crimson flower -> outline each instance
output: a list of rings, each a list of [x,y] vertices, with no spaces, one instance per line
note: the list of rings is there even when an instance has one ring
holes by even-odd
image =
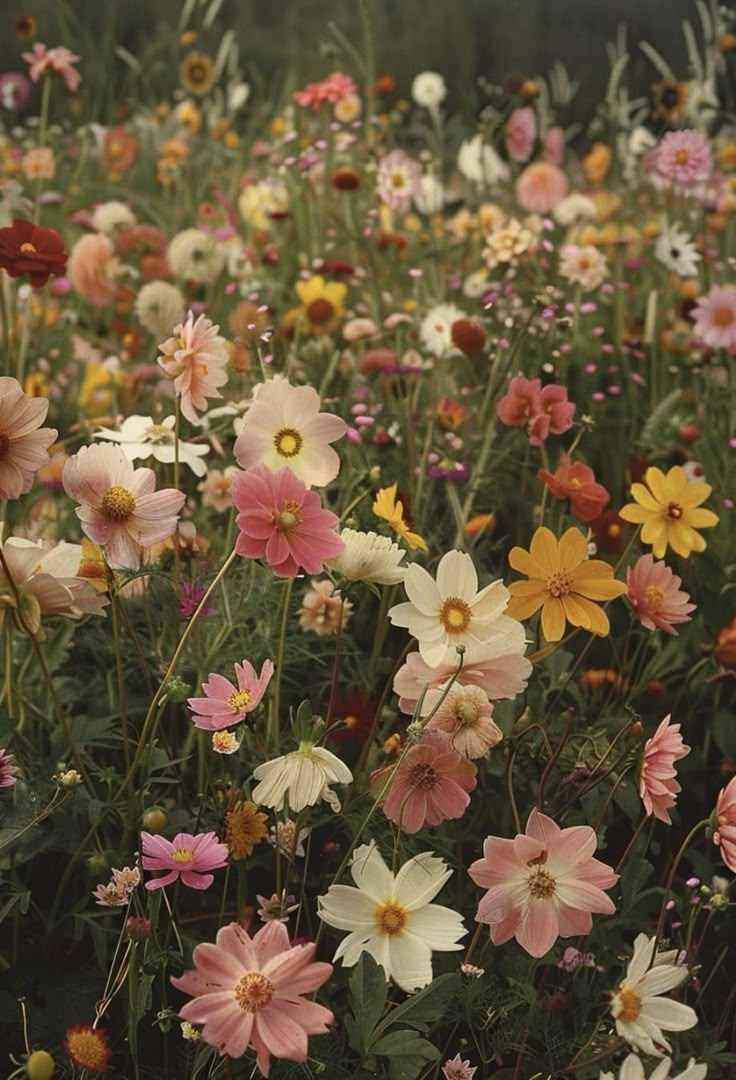
[[[65,272],[67,257],[62,238],[55,230],[38,226],[25,219],[15,219],[11,226],[0,228],[0,268],[4,268],[11,277],[18,277],[28,273],[32,287],[37,288],[43,286],[51,275],[61,275]]]

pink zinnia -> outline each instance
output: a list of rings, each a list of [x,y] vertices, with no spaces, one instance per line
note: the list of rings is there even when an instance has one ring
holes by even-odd
[[[713,285],[706,296],[699,297],[691,315],[695,321],[694,334],[712,349],[723,348],[736,353],[736,285]]]
[[[672,824],[668,811],[675,804],[677,795],[681,787],[675,778],[676,772],[674,762],[686,756],[690,751],[690,747],[685,745],[681,736],[679,724],[670,724],[670,715],[666,715],[655,733],[646,743],[640,778],[639,791],[647,816],[653,816],[668,824]]]
[[[301,566],[309,575],[322,572],[324,562],[342,552],[344,544],[334,531],[340,520],[330,511],[323,509],[319,495],[310,490],[286,467],[274,472],[262,463],[234,477],[232,488],[233,503],[239,512],[236,521],[239,531],[236,547],[238,554],[251,558],[265,557],[276,576],[293,578]]]
[[[667,132],[653,151],[653,162],[655,174],[674,187],[686,191],[709,179],[713,169],[713,164],[710,139],[702,133],[691,129]]]
[[[40,427],[47,415],[49,402],[42,398],[31,398],[24,393],[20,384],[15,378],[2,376],[0,380],[0,501],[17,497],[30,491],[36,471],[49,463],[48,447],[55,441],[58,433],[55,429]]]
[[[113,568],[139,569],[143,549],[171,536],[176,528],[179,513],[185,500],[185,495],[174,488],[155,491],[156,476],[150,468],[134,468],[120,446],[109,444],[82,447],[78,453],[66,461],[62,474],[62,483],[68,495],[82,504],[75,510],[83,531],[91,540],[104,548],[107,562]]]
[[[198,728],[216,731],[239,723],[260,704],[273,672],[273,662],[268,659],[264,661],[259,677],[248,660],[244,659],[241,665],[236,662],[234,666],[238,684],[236,688],[225,676],[214,673],[210,674],[209,681],[203,683],[202,688],[206,696],[202,698],[189,698],[188,703],[194,714],[192,718],[193,722]]]
[[[526,106],[512,110],[507,121],[505,131],[505,138],[506,148],[510,158],[516,162],[525,162],[530,158],[537,132],[536,118],[533,108]]]
[[[214,831],[195,835],[179,832],[171,842],[158,835],[143,832],[141,836],[143,854],[142,863],[144,870],[161,870],[168,871],[164,876],[151,879],[145,883],[146,890],[154,890],[173,883],[180,878],[184,885],[199,890],[204,890],[210,887],[214,880],[214,875],[208,872],[227,866],[228,848],[224,843],[219,842]]]
[[[80,61],[80,57],[64,46],[59,46],[49,49],[41,41],[33,44],[33,50],[22,54],[23,59],[29,63],[29,77],[34,82],[38,82],[41,76],[49,72],[59,74],[63,77],[69,92],[74,93],[78,87],[82,76],[71,66]]]
[[[468,872],[475,883],[488,890],[479,903],[476,920],[490,925],[490,936],[494,944],[500,945],[514,937],[531,956],[542,957],[558,938],[588,934],[592,927],[591,912],[612,914],[616,907],[603,890],[613,886],[618,877],[611,868],[592,857],[597,845],[596,832],[588,826],[578,826],[562,829],[551,819],[534,808],[527,821],[526,832],[511,839],[489,837],[484,841],[483,858],[472,864]]]
[[[491,700],[512,699],[524,690],[532,669],[531,663],[523,654],[525,647],[524,632],[521,624],[504,616],[504,626],[492,647],[468,649],[464,657],[461,682],[481,687]],[[399,699],[398,705],[401,711],[409,715],[413,714],[417,702],[425,689],[440,687],[458,670],[457,654],[451,648],[447,659],[436,667],[430,667],[417,652],[411,652],[395,676],[393,688]]]
[[[191,423],[198,424],[199,420],[196,410],[207,411],[207,398],[222,398],[219,388],[227,382],[227,372],[228,356],[225,339],[218,334],[219,326],[213,324],[203,313],[196,318],[190,310],[186,322],[173,328],[173,336],[158,346],[162,354],[158,359],[159,365],[169,377],[174,379],[174,389],[180,396],[181,412]]]
[[[12,786],[17,782],[17,775],[18,769],[15,763],[12,755],[7,753],[4,749],[0,748],[0,789]]]
[[[456,681],[451,687],[426,725],[426,731],[439,730],[449,735],[451,747],[464,757],[472,759],[482,757],[503,739],[502,733],[492,718],[493,706],[484,690],[477,686],[462,684]],[[421,714],[429,715],[442,697],[443,689],[427,690]]]
[[[726,865],[732,872],[736,873],[736,776],[719,793],[715,809],[716,829],[713,834],[713,840],[720,848],[721,857]]]
[[[518,375],[511,379],[506,395],[496,404],[496,412],[503,423],[512,426],[526,426],[530,444],[539,445],[546,440],[549,434],[561,434],[570,428],[576,406],[568,401],[566,388],[558,385],[550,384],[543,387],[539,378],[528,380],[522,375]]]
[[[335,1018],[330,1010],[301,996],[315,992],[332,974],[332,964],[314,961],[317,946],[311,942],[290,947],[288,931],[279,920],[271,920],[251,938],[236,922],[218,930],[216,944],[206,943],[196,946],[193,957],[196,968],[170,980],[174,986],[195,999],[183,1006],[179,1014],[182,1019],[203,1025],[202,1036],[205,1041],[233,1059],[239,1059],[250,1046],[255,1050],[258,1068],[265,1078],[269,1075],[270,1057],[302,1062],[308,1057],[308,1035],[323,1034]]]
[[[662,561],[655,562],[652,553],[640,557],[633,568],[627,566],[627,598],[636,611],[641,625],[652,632],[658,628],[672,635],[678,636],[673,624],[690,621],[691,617],[689,613],[696,608],[695,604],[689,603],[689,594],[680,589],[681,579]]]
[[[395,773],[383,808],[386,816],[405,832],[413,833],[426,826],[435,826],[446,820],[461,818],[469,803],[469,794],[476,786],[476,767],[453,749],[448,736],[442,731],[427,731],[418,743],[409,750]]]
[[[563,171],[556,166],[545,161],[538,161],[527,166],[516,181],[515,194],[517,202],[526,212],[545,214],[553,210],[568,193],[569,185],[567,177]]]

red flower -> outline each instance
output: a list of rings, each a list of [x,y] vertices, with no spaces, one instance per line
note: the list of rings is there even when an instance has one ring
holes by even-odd
[[[571,464],[569,455],[564,454],[554,474],[544,469],[538,469],[537,477],[544,481],[556,498],[568,498],[574,515],[583,522],[588,522],[598,517],[604,507],[610,500],[610,495],[603,485],[596,482],[593,471],[590,467],[578,462]]]
[[[62,239],[55,230],[41,227],[23,219],[15,219],[10,227],[0,228],[0,268],[5,269],[10,276],[17,277],[27,273],[34,288],[39,288],[46,283],[50,275],[62,275],[65,271],[67,256]]]

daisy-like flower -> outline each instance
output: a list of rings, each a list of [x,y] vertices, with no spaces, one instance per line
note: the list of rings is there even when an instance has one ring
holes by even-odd
[[[631,1046],[646,1054],[662,1058],[661,1046],[671,1052],[672,1048],[663,1034],[664,1031],[685,1031],[697,1024],[697,1015],[692,1008],[664,996],[689,978],[688,967],[676,962],[678,954],[675,950],[655,954],[657,939],[642,933],[638,935],[634,943],[634,952],[624,977],[611,996],[611,1011],[615,1019],[617,1034]]]
[[[291,327],[303,334],[310,334],[317,337],[332,334],[337,328],[345,312],[344,302],[348,287],[343,283],[335,281],[326,282],[322,276],[316,275],[306,280],[297,282],[295,288],[300,301],[300,305],[286,313],[283,322],[286,329]]]
[[[371,531],[366,533],[346,528],[339,535],[345,547],[340,554],[327,562],[329,569],[352,581],[361,581],[387,585],[396,584],[403,580],[407,568],[399,565],[405,557],[405,552],[388,537],[381,536]]]
[[[11,277],[17,277],[27,273],[33,289],[38,289],[46,283],[51,275],[60,276],[64,274],[67,262],[67,256],[62,238],[55,230],[41,227],[28,220],[16,218],[11,225],[0,228],[0,268],[4,269]]]
[[[256,845],[266,838],[268,831],[266,824],[268,815],[259,812],[255,803],[249,800],[237,802],[225,815],[225,841],[231,857],[235,860],[241,860],[251,855]]]
[[[314,961],[316,947],[313,943],[290,946],[287,929],[278,921],[271,921],[260,929],[252,938],[235,922],[218,930],[216,944],[202,943],[195,948],[193,956],[195,968],[171,979],[172,985],[194,999],[184,1005],[179,1014],[182,1019],[203,1025],[202,1038],[221,1053],[238,1060],[250,1046],[255,1050],[258,1068],[264,1078],[270,1074],[270,1057],[302,1062],[308,1057],[308,1035],[323,1034],[335,1018],[328,1009],[302,996],[318,989],[329,977],[333,970],[330,964]]]
[[[656,258],[666,269],[683,277],[690,277],[698,274],[698,264],[701,260],[701,256],[692,240],[691,235],[676,223],[663,229],[658,236],[654,249]]]
[[[235,725],[243,721],[247,715],[259,706],[274,671],[272,660],[268,659],[263,662],[260,675],[256,675],[255,669],[248,660],[244,659],[241,663],[235,663],[234,667],[237,680],[237,686],[220,674],[212,673],[207,681],[202,684],[205,697],[187,699],[188,703],[193,712],[192,720],[195,726],[201,729],[216,731]]]
[[[228,358],[225,339],[218,334],[219,326],[214,325],[203,313],[196,318],[190,310],[186,322],[174,327],[173,335],[158,346],[162,354],[158,359],[159,366],[174,382],[174,389],[180,396],[182,414],[195,425],[200,422],[196,410],[207,411],[207,399],[223,397],[218,388],[227,382],[227,369]]]
[[[318,915],[327,925],[350,932],[338,947],[334,959],[342,959],[344,966],[350,967],[356,964],[362,952],[366,951],[382,966],[387,977],[408,993],[428,985],[433,978],[431,956],[433,951],[456,951],[460,949],[459,939],[467,933],[459,913],[431,902],[452,874],[443,861],[430,852],[424,852],[407,861],[395,876],[388,869],[375,844],[356,847],[351,864],[351,874],[356,887],[332,884],[326,895],[318,898]]]
[[[92,1072],[109,1072],[112,1052],[108,1042],[107,1035],[103,1029],[86,1024],[81,1024],[68,1027],[65,1032],[65,1038],[61,1048],[74,1065],[81,1069],[86,1069]]]
[[[172,842],[158,836],[144,831],[141,835],[143,853],[142,864],[145,870],[167,870],[164,876],[151,879],[145,883],[146,890],[154,890],[173,883],[180,878],[184,885],[199,890],[209,889],[214,880],[214,875],[208,871],[222,868],[227,865],[228,849],[226,845],[218,841],[216,834],[211,832],[194,835],[186,833],[178,833]]]
[[[395,482],[391,487],[379,489],[372,506],[372,511],[378,517],[386,520],[398,535],[406,542],[407,546],[413,550],[427,551],[426,542],[419,534],[412,532],[404,514],[403,502],[397,499],[397,486]]]
[[[419,330],[421,345],[433,356],[440,358],[457,351],[453,338],[452,329],[455,322],[466,318],[466,314],[453,304],[446,303],[433,306],[422,320]]]
[[[413,833],[424,827],[440,825],[444,820],[461,818],[469,803],[469,794],[476,786],[476,766],[458,753],[451,744],[449,736],[442,730],[426,731],[419,742],[410,748],[392,777],[383,808],[385,815],[405,832]]]
[[[555,497],[569,499],[571,512],[581,521],[588,522],[597,517],[610,500],[610,495],[603,485],[596,482],[593,470],[588,466],[580,462],[571,463],[569,455],[564,453],[554,474],[545,469],[538,469],[537,476],[545,482]]]
[[[681,466],[673,466],[665,475],[659,468],[652,466],[646,470],[643,483],[632,483],[631,494],[636,502],[627,504],[618,513],[624,521],[643,525],[641,537],[643,543],[651,545],[653,556],[661,559],[669,545],[679,555],[686,559],[693,551],[700,552],[706,548],[706,542],[696,530],[715,526],[719,520],[716,514],[700,505],[711,495],[712,487],[703,481],[689,481]]]
[[[689,594],[680,589],[681,579],[662,561],[655,563],[652,553],[640,557],[633,567],[627,567],[627,598],[636,611],[640,624],[650,631],[660,629],[672,635],[678,636],[674,625],[692,620],[689,612],[695,610],[696,605],[689,602]]]
[[[337,783],[347,784],[352,782],[352,773],[342,760],[332,753],[308,740],[303,740],[295,751],[259,765],[254,771],[253,776],[258,783],[252,793],[253,800],[259,805],[282,810],[287,792],[290,810],[298,813],[307,806],[312,806],[324,799],[336,813],[340,811],[340,801],[330,785]]]
[[[17,781],[18,768],[12,755],[6,752],[4,749],[0,748],[0,789],[13,786]]]
[[[91,540],[103,547],[108,564],[114,568],[139,569],[143,549],[167,538],[175,531],[179,513],[185,501],[185,494],[175,489],[155,490],[156,477],[153,471],[147,468],[135,469],[120,447],[111,445],[93,445],[84,448],[66,461],[62,475],[63,486],[69,496],[82,504],[75,510],[84,532]]]
[[[451,748],[464,757],[473,759],[481,757],[502,740],[502,732],[492,719],[493,705],[484,690],[471,684],[465,685],[456,681],[450,688],[443,700],[426,725],[426,731],[437,730],[444,731],[449,736]],[[443,688],[429,689],[423,700],[422,715],[429,715],[443,696]]]
[[[169,416],[156,423],[151,416],[132,415],[123,421],[118,432],[104,426],[94,434],[95,438],[118,443],[129,460],[145,459],[152,456],[157,461],[168,464],[173,464],[178,454],[178,460],[189,467],[199,477],[204,476],[207,470],[202,458],[209,452],[209,446],[196,444],[180,439],[176,449],[175,416]]]
[[[706,295],[698,298],[696,305],[690,315],[695,321],[694,334],[710,347],[736,350],[736,285],[716,285],[712,286]]]
[[[715,820],[716,826],[713,836],[714,843],[719,846],[722,860],[729,869],[736,874],[736,776],[719,792],[715,810]]]
[[[448,1059],[443,1066],[442,1073],[444,1080],[472,1080],[477,1070],[477,1066],[471,1066],[469,1060],[461,1059],[459,1051],[453,1059]]]
[[[670,724],[671,716],[668,714],[659,725],[656,732],[645,744],[639,784],[639,791],[647,816],[653,816],[668,824],[672,824],[668,811],[675,805],[677,794],[682,788],[676,779],[675,762],[690,753],[690,747],[684,744],[680,731],[680,724]]]
[[[35,42],[31,51],[21,55],[29,64],[29,77],[34,82],[38,82],[43,75],[50,74],[60,74],[65,82],[68,90],[72,93],[76,92],[81,80],[81,74],[72,66],[80,61],[81,57],[64,46],[58,46],[50,49],[44,44],[40,42]]]
[[[561,276],[571,283],[579,285],[582,291],[591,291],[599,287],[609,274],[605,258],[597,248],[589,245],[581,247],[570,245],[563,249],[559,267],[559,272]]]
[[[640,1058],[637,1054],[629,1054],[621,1065],[617,1079],[611,1072],[601,1072],[598,1080],[705,1080],[708,1069],[707,1064],[697,1064],[694,1059],[690,1058],[684,1072],[680,1072],[675,1076],[670,1075],[673,1064],[669,1057],[663,1059],[647,1077]]]
[[[404,212],[409,210],[412,200],[421,190],[422,169],[420,164],[399,148],[384,155],[380,162],[377,177],[378,196],[392,210]]]
[[[53,444],[58,434],[55,429],[40,427],[47,415],[49,402],[43,398],[27,397],[16,378],[1,376],[0,381],[0,500],[15,498],[30,491],[36,471],[50,462],[48,447]]]
[[[340,466],[340,458],[329,444],[344,436],[348,425],[336,415],[320,412],[320,397],[311,386],[293,386],[282,380],[271,380],[262,386],[257,397],[247,412],[234,447],[235,458],[244,470],[261,463],[274,471],[286,466],[308,487],[314,485],[322,488],[337,476]]]
[[[712,175],[713,163],[710,139],[705,134],[691,129],[666,132],[654,149],[652,158],[655,174],[659,179],[677,189],[687,192],[708,179]]]
[[[236,547],[238,554],[250,558],[265,557],[277,577],[294,577],[301,566],[310,574],[321,573],[325,561],[342,552],[343,544],[334,531],[339,519],[330,511],[323,509],[318,494],[307,489],[287,466],[273,473],[266,465],[259,464],[235,476],[232,487],[233,503],[239,512],[236,521],[239,531]]]
[[[613,579],[613,567],[600,560],[586,560],[587,544],[584,534],[574,527],[567,530],[559,541],[549,529],[540,526],[535,532],[528,552],[518,546],[511,549],[508,562],[516,570],[527,575],[530,580],[514,582],[508,588],[512,595],[505,613],[516,619],[527,619],[541,608],[541,625],[545,639],[550,642],[559,641],[563,636],[567,622],[595,634],[606,636],[610,629],[608,617],[595,601],[609,601],[626,591],[625,583]]]
[[[201,503],[203,507],[211,508],[221,514],[232,507],[232,481],[239,471],[236,466],[227,466],[224,470],[214,469],[208,470],[205,479],[197,486],[197,490],[202,493]]]
[[[393,625],[405,627],[418,642],[421,656],[431,667],[442,663],[448,647],[479,645],[492,635],[495,621],[503,614],[509,594],[502,582],[495,581],[478,592],[478,578],[472,559],[466,552],[450,551],[443,556],[438,566],[436,581],[427,571],[415,564],[408,566],[403,583],[409,602],[396,605],[389,610],[388,615]]]
[[[587,825],[562,829],[550,818],[534,808],[529,816],[524,834],[519,834],[512,840],[488,836],[484,843],[483,858],[470,865],[469,873],[474,883],[488,890],[479,903],[476,920],[490,925],[490,936],[494,944],[500,945],[514,937],[529,954],[536,957],[544,956],[559,937],[571,937],[589,933],[592,927],[591,912],[613,914],[616,906],[602,890],[611,888],[619,878],[612,869],[593,857],[597,844],[595,831]]]

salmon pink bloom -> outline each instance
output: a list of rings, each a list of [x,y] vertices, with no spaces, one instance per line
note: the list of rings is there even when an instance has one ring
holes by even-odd
[[[680,589],[681,580],[663,561],[655,562],[652,553],[639,557],[633,568],[627,566],[627,598],[635,610],[642,626],[651,631],[659,629],[676,636],[675,624],[692,620],[689,612],[696,609],[696,604],[689,603],[689,594]]]
[[[269,1077],[270,1057],[302,1062],[308,1057],[308,1035],[324,1034],[335,1017],[327,1008],[301,996],[316,991],[332,974],[332,965],[315,961],[316,945],[309,943],[290,946],[288,932],[281,921],[271,920],[252,937],[235,922],[218,930],[216,944],[202,943],[195,948],[193,956],[195,969],[171,979],[173,986],[194,998],[184,1005],[179,1014],[182,1019],[203,1025],[202,1039],[233,1059],[241,1058],[249,1046],[255,1050],[258,1068],[262,1076]]]
[[[227,372],[228,356],[225,339],[218,334],[219,326],[213,324],[203,313],[196,318],[190,310],[186,322],[173,328],[173,336],[158,346],[162,354],[158,360],[159,365],[168,376],[174,380],[174,389],[180,396],[182,414],[193,424],[199,424],[199,419],[196,410],[207,411],[207,398],[222,398],[219,388],[227,382]]]
[[[118,272],[118,263],[113,244],[107,236],[96,234],[89,234],[80,238],[73,247],[68,262],[67,275],[74,288],[85,300],[98,307],[105,307],[113,301],[117,293],[117,285],[115,279]]]
[[[236,662],[234,666],[238,684],[236,688],[225,676],[214,673],[209,675],[209,680],[201,685],[206,697],[188,699],[188,703],[194,714],[192,720],[196,727],[207,730],[217,731],[239,723],[260,704],[273,672],[272,660],[264,660],[259,677],[248,660],[244,659],[241,665]]]
[[[679,724],[670,724],[671,716],[667,715],[660,724],[655,733],[645,744],[639,787],[639,791],[647,816],[653,815],[658,819],[670,825],[671,820],[668,812],[674,805],[681,787],[675,778],[676,774],[674,762],[686,756],[690,751],[690,747],[685,745],[681,736]]]
[[[588,522],[597,517],[610,500],[610,495],[603,485],[596,482],[593,470],[588,466],[580,462],[571,463],[569,455],[564,454],[554,474],[545,469],[538,469],[537,476],[546,483],[552,494],[561,499],[569,498],[571,511],[580,521]]]
[[[76,91],[81,80],[81,75],[72,65],[78,63],[81,58],[66,47],[60,46],[48,49],[46,45],[40,42],[35,42],[31,52],[22,53],[22,58],[29,63],[29,77],[34,82],[38,82],[42,75],[53,73],[61,75],[65,82],[68,90],[72,93]]]
[[[595,831],[590,826],[578,826],[562,829],[550,818],[534,808],[527,821],[526,832],[511,839],[489,837],[484,841],[483,858],[470,865],[469,874],[475,883],[488,890],[479,905],[475,920],[490,924],[490,937],[499,946],[513,937],[533,957],[543,957],[559,937],[569,937],[587,934],[592,928],[591,912],[613,914],[616,907],[603,891],[613,886],[618,877],[611,868],[592,857],[597,843]]]
[[[228,846],[219,842],[214,831],[195,835],[179,832],[171,842],[158,835],[143,832],[141,836],[143,854],[142,863],[144,870],[163,870],[168,872],[162,877],[153,878],[145,883],[146,890],[154,890],[173,883],[180,878],[184,885],[199,890],[208,889],[214,880],[214,875],[208,872],[227,866]]]
[[[336,557],[345,547],[334,531],[339,521],[335,514],[322,508],[320,497],[306,488],[287,466],[273,473],[266,465],[260,464],[234,477],[232,488],[233,503],[239,512],[236,521],[239,531],[236,547],[238,554],[250,558],[265,558],[278,577],[294,577],[301,566],[308,574],[317,574],[322,571],[325,560]]]
[[[436,826],[446,820],[461,818],[469,803],[469,794],[476,786],[476,767],[453,749],[450,739],[443,731],[427,731],[418,743],[408,751],[393,777],[383,808],[387,817],[406,832],[413,833],[426,826]]]
[[[569,188],[568,179],[564,172],[555,165],[543,160],[532,163],[525,168],[516,182],[515,189],[516,200],[523,209],[530,213],[548,214],[567,196]]]
[[[58,434],[55,429],[40,427],[46,417],[49,403],[44,398],[30,398],[23,391],[19,382],[14,378],[2,376],[0,380],[0,500],[15,498],[30,491],[36,471],[50,462],[48,448],[55,440]]]
[[[712,349],[723,348],[736,353],[736,285],[716,285],[712,286],[705,296],[699,297],[690,315],[695,321],[694,334]]]
[[[522,375],[518,375],[511,379],[506,395],[499,401],[496,407],[497,414],[503,423],[512,426],[526,426],[530,445],[541,445],[550,434],[562,434],[570,428],[576,405],[567,401],[567,388],[552,384],[542,387],[540,378],[529,380]]]
[[[736,873],[736,776],[719,793],[716,805],[715,815],[717,827],[713,834],[713,840],[720,848],[721,857],[724,863],[732,872]]]
[[[478,686],[464,685],[456,681],[441,701],[444,691],[440,689],[428,690],[423,701],[422,716],[432,714],[426,725],[426,731],[439,730],[449,735],[451,747],[464,757],[472,759],[481,757],[502,740],[502,733],[492,719],[493,705],[484,691]],[[441,699],[439,706],[433,711]]]

